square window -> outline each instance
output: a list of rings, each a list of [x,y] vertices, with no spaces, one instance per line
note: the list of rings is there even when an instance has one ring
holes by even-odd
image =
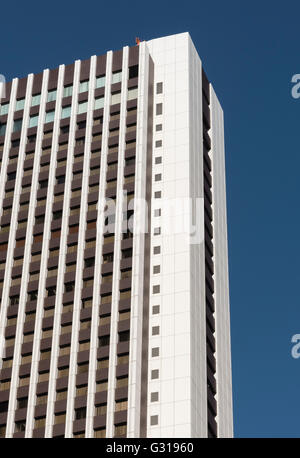
[[[18,399],[18,407],[19,409],[24,408],[26,408],[28,403],[28,398],[22,398]]]
[[[138,65],[134,65],[134,66],[129,67],[129,79],[138,77]]]
[[[157,392],[152,392],[151,395],[151,402],[158,402],[159,398],[159,393]]]
[[[36,140],[36,135],[31,135],[33,136],[28,136],[27,138],[27,142],[30,143],[34,143]]]
[[[154,217],[160,217],[161,215],[161,209],[155,209],[154,212]]]
[[[95,264],[95,259],[94,257],[92,258],[85,259],[85,268],[93,267]]]
[[[155,174],[155,182],[161,181],[162,179],[162,174]]]
[[[152,349],[152,353],[151,351],[152,357],[158,357],[159,355],[159,347],[155,347],[153,348]],[[158,378],[158,374],[157,373],[157,377],[154,378]]]
[[[159,274],[160,272],[160,265],[155,265],[157,266],[153,266],[153,274]]]
[[[159,377],[159,370],[155,369],[157,370],[152,370],[151,373],[151,377],[152,381],[154,379],[158,379]],[[153,348],[152,351],[154,350]]]
[[[155,160],[155,164],[157,165],[162,163],[162,157],[160,156],[158,157],[156,157]]]
[[[38,224],[43,224],[44,222],[45,215],[44,214],[42,215],[36,216],[35,219],[35,223]]]
[[[162,147],[162,140],[157,140],[155,143],[155,147]]]
[[[156,191],[154,194],[154,198],[161,198],[161,191]]]
[[[15,431],[17,432],[21,432],[25,431],[26,427],[26,422],[25,420],[23,421],[19,421],[15,422]]]
[[[160,331],[160,330],[159,326],[153,326],[152,329],[152,336],[157,335],[159,335]]]
[[[60,132],[61,134],[65,134],[69,133],[69,126],[63,126],[60,128]]]
[[[153,426],[158,425],[158,415],[152,415],[150,418],[150,425]]]
[[[40,184],[40,189],[47,188],[48,184],[48,180],[43,180],[39,182]]]
[[[159,294],[160,292],[160,285],[154,285],[153,288],[153,294]]]
[[[156,115],[162,115],[162,103],[158,103],[160,104],[156,104]]]
[[[156,127],[156,131],[162,131],[162,124],[157,124]]]
[[[65,183],[65,177],[64,175],[60,175],[62,176],[58,176],[56,179],[56,183],[58,184],[62,184]]]
[[[159,314],[160,312],[160,305],[154,305],[152,308],[152,314]]]
[[[78,419],[82,419],[86,418],[86,407],[81,408],[75,409],[75,417],[78,421]]]
[[[62,218],[62,210],[58,210],[58,211],[53,212],[53,220],[57,220]]]
[[[156,227],[155,229],[154,227],[154,235],[160,235],[161,233],[161,228],[160,227]]]
[[[82,121],[78,123],[77,124],[77,128],[78,130],[83,129],[87,128],[86,127],[86,121]]]
[[[162,94],[163,90],[163,84],[162,82],[158,82],[156,86],[156,93],[158,94]]]
[[[7,176],[7,180],[10,181],[15,180],[16,176],[16,172],[10,172],[12,173],[8,173]]]
[[[153,249],[153,254],[155,254],[156,255],[161,253],[161,247],[159,246],[155,246]]]

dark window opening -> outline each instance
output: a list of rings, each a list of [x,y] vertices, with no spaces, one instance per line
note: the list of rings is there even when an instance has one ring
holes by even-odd
[[[16,172],[12,172],[11,174],[10,172],[7,176],[7,180],[10,181],[15,180],[16,176]]]
[[[20,422],[15,422],[15,426],[16,432],[21,432],[25,431],[26,427],[25,428],[26,422],[27,421],[18,421]]]
[[[130,331],[122,331],[124,332],[119,332],[119,342],[125,342],[129,341],[130,337]]]
[[[70,283],[65,283],[65,292],[70,292],[74,291],[75,283],[73,282],[68,282]]]
[[[22,398],[18,400],[18,407],[19,409],[24,408],[26,408],[28,404],[28,398]]]
[[[43,180],[39,182],[40,186],[40,189],[47,188],[48,184],[48,180]]]
[[[48,297],[55,296],[56,294],[56,287],[51,287],[47,288]]]
[[[38,291],[32,291],[27,295],[29,296],[29,300],[32,301],[33,301],[37,300],[38,295]]]
[[[29,144],[30,143],[34,143],[36,140],[36,135],[31,135],[33,136],[28,136],[27,140]]]
[[[130,249],[122,250],[122,259],[127,258],[131,258],[132,256],[132,248],[128,248]]]
[[[163,92],[163,84],[162,82],[158,82],[156,88],[156,93],[158,94],[162,94]]]
[[[125,162],[125,166],[130,166],[135,165],[135,158],[128,158],[130,159],[126,159]]]
[[[45,215],[39,215],[41,216],[36,216],[35,218],[35,222],[36,224],[40,224],[44,223],[45,217]]]
[[[4,136],[6,131],[6,124],[0,123],[0,136]]]
[[[10,299],[10,305],[18,305],[19,303],[19,296],[11,296]]]
[[[56,183],[58,184],[62,184],[65,183],[65,177],[63,174],[62,176],[58,176],[56,179]]]
[[[99,346],[105,346],[109,345],[110,340],[110,336],[109,335],[107,336],[99,337]]]
[[[95,264],[95,258],[89,258],[85,260],[85,268],[93,267]]]
[[[12,140],[11,143],[11,147],[14,148],[19,146],[20,144],[20,139],[16,139],[18,140]]]
[[[82,122],[77,123],[77,129],[82,129],[86,128],[86,121],[82,121]]]
[[[62,215],[62,210],[58,210],[60,211],[53,212],[53,220],[56,220],[61,219]]]
[[[65,134],[69,133],[69,125],[67,126],[62,126],[60,129],[61,134]]]
[[[5,402],[0,402],[0,413],[3,413],[8,411],[8,401],[3,401]]]
[[[138,77],[138,65],[134,65],[134,66],[129,67],[129,79]]]
[[[82,407],[84,408],[75,409],[75,416],[76,420],[82,419],[86,418],[86,407]]]
[[[14,123],[13,128],[13,132],[17,132],[21,131],[22,127],[22,119],[18,120],[15,120]]]
[[[107,253],[109,254],[104,254],[103,257],[103,262],[104,264],[107,263],[113,262],[113,253]]]

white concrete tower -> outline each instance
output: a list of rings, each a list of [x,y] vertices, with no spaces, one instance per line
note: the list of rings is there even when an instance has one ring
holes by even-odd
[[[233,433],[225,169],[223,112],[188,32],[141,43],[53,69],[8,82],[0,102],[0,386],[0,437],[231,437]]]

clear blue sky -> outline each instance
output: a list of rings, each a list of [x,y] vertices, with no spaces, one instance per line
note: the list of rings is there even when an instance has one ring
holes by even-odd
[[[299,204],[300,100],[293,100],[290,94],[292,74],[300,73],[299,46],[300,1],[207,1],[195,0],[177,1],[137,0],[108,2],[87,0],[83,2],[54,0],[48,2],[30,1],[4,2],[1,6],[1,49],[0,72],[9,79],[74,61],[133,44],[136,36],[144,40],[181,32],[189,31],[225,111],[230,272],[234,409],[235,436],[240,437],[300,437],[299,415],[300,409],[300,360],[293,360],[290,355],[292,334],[300,333],[299,267],[299,243],[300,227]]]

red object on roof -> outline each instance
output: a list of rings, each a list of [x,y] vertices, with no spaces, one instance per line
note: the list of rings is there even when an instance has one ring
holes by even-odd
[[[139,45],[141,41],[140,40],[137,36],[136,38],[136,45]]]

